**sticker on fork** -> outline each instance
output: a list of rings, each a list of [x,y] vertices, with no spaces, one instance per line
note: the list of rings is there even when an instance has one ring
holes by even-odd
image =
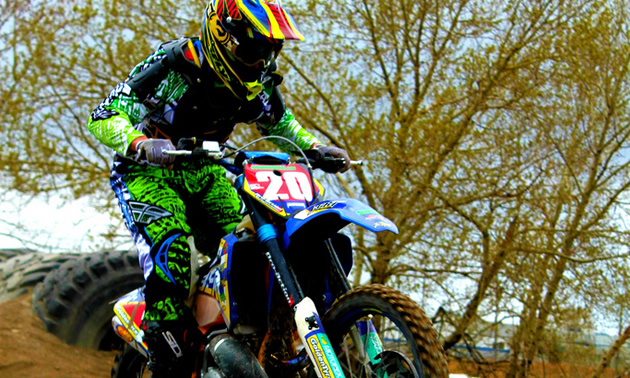
[[[344,376],[340,366],[338,363],[335,352],[330,343],[326,334],[322,332],[318,328],[318,330],[306,335],[306,339],[307,345],[318,364],[323,377],[342,377]]]

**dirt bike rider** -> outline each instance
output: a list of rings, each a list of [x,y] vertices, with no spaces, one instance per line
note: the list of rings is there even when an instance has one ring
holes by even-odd
[[[304,40],[293,18],[281,6],[279,0],[210,0],[205,10],[200,38],[185,38],[165,43],[132,70],[125,82],[119,83],[91,115],[87,128],[98,140],[116,151],[111,177],[111,184],[138,251],[140,264],[144,270],[146,309],[144,317],[144,339],[150,350],[150,367],[155,376],[190,376],[192,349],[198,348],[201,335],[190,309],[185,302],[191,292],[192,253],[200,235],[195,233],[194,222],[199,219],[210,219],[222,233],[232,232],[240,220],[241,201],[227,179],[224,169],[207,160],[178,161],[164,151],[174,150],[180,138],[196,137],[206,140],[226,141],[237,123],[256,123],[261,133],[286,137],[303,149],[318,148],[321,153],[345,159],[344,172],[349,168],[350,160],[344,149],[324,145],[298,123],[284,104],[278,88],[283,78],[275,72],[276,60],[285,40]],[[278,141],[279,148],[289,152],[296,148]],[[190,214],[202,209],[202,214]]]

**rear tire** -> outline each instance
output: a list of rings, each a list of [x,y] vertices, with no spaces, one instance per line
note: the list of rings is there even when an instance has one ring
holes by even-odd
[[[325,330],[337,352],[338,357],[346,376],[361,377],[379,376],[374,372],[379,369],[386,370],[389,377],[448,377],[446,358],[442,347],[438,340],[437,333],[430,320],[419,306],[409,298],[396,290],[382,285],[373,284],[353,289],[341,297],[325,315],[323,321]],[[381,363],[373,366],[360,359],[350,338],[350,334],[358,320],[370,319],[377,328],[385,351],[381,358]]]
[[[145,376],[149,376],[149,370],[147,367],[148,359],[138,351],[126,343],[120,353],[116,355],[114,365],[111,371],[111,378],[137,378]]]
[[[111,350],[122,346],[122,340],[115,335],[111,325],[113,302],[119,297],[144,284],[144,278],[135,252],[127,251],[105,252],[84,254],[63,264],[58,268],[48,274],[44,280],[35,287],[32,298],[32,309],[43,322],[46,329],[67,343],[100,350]]]

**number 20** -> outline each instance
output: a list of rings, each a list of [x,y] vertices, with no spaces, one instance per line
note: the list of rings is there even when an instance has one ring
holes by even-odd
[[[282,177],[279,176],[270,171],[261,171],[256,173],[256,179],[260,182],[270,182],[263,196],[267,199],[272,200],[286,200],[290,198],[295,199],[304,199],[311,202],[313,196],[310,181],[306,174],[302,172],[283,172]],[[286,183],[289,193],[280,193],[283,182]]]

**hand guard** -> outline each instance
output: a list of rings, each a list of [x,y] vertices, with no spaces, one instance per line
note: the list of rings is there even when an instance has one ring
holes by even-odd
[[[338,172],[342,173],[347,171],[351,165],[351,160],[348,154],[344,149],[333,146],[318,145],[314,147],[318,151],[324,156],[336,158],[340,159],[344,159],[344,163],[343,167],[339,168]],[[324,170],[328,173],[335,173],[338,171]]]
[[[175,161],[175,156],[173,155],[166,154],[165,151],[171,151],[175,150],[175,147],[170,140],[164,139],[146,139],[137,143],[136,148],[137,152],[136,159],[138,161],[146,161],[149,165],[160,166],[167,166],[171,164]]]

